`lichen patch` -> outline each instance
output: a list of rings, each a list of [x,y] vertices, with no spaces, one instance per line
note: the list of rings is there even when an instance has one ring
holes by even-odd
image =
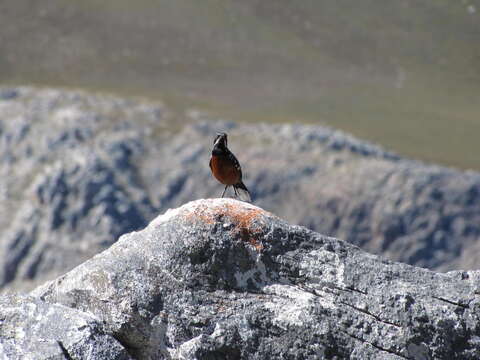
[[[273,217],[273,215],[260,208],[247,203],[231,199],[211,199],[196,201],[186,205],[182,214],[187,221],[198,223],[199,222],[208,225],[212,225],[220,221],[233,225],[229,230],[233,236],[238,236],[246,243],[253,247],[257,252],[261,252],[264,247],[261,238],[268,224],[267,219]]]

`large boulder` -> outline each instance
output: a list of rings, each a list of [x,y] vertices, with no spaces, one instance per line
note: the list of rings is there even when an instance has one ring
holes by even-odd
[[[104,331],[119,341],[132,357],[139,359],[315,359],[319,358],[388,359],[477,359],[480,352],[480,271],[438,273],[404,264],[391,262],[365,252],[346,242],[321,235],[303,227],[290,225],[268,212],[249,204],[230,199],[195,200],[156,218],[144,230],[124,235],[107,250],[95,256],[66,274],[34,290],[31,295],[51,304],[58,304],[91,314],[104,326]]]

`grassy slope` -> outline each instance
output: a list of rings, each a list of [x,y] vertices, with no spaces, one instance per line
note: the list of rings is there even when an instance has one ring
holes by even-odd
[[[33,0],[18,0],[0,3],[0,54],[0,81],[74,86],[164,98],[180,107],[202,107],[215,114],[241,121],[280,121],[325,122],[382,144],[403,154],[465,168],[480,169],[478,158],[480,126],[480,13],[468,14],[467,6],[474,3],[480,11],[480,1],[414,0],[395,1],[375,0],[300,1],[232,0],[140,0],[135,2],[120,0],[72,2],[68,0],[37,1]]]

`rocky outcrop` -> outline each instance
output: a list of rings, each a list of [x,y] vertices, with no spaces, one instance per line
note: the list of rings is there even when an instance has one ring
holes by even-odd
[[[0,288],[27,288],[63,273],[111,245],[122,234],[142,228],[158,213],[195,199],[220,196],[222,189],[209,173],[208,162],[213,134],[220,129],[230,133],[230,146],[243,165],[245,181],[252,192],[254,203],[288,220],[324,234],[338,237],[387,258],[433,269],[476,269],[480,264],[480,174],[473,172],[462,172],[403,159],[380,148],[331,129],[317,126],[249,124],[242,125],[214,121],[197,112],[185,114],[175,112],[163,104],[74,91],[26,88],[4,89],[0,91],[0,274]]]
[[[144,230],[124,235],[107,250],[97,255],[66,274],[32,291],[37,303],[43,302],[91,316],[90,322],[103,324],[104,333],[117,339],[134,359],[287,359],[342,358],[365,359],[476,359],[480,350],[480,272],[452,272],[444,274],[381,259],[343,241],[321,235],[303,227],[289,225],[272,214],[252,205],[229,199],[211,199],[192,202],[156,218]],[[71,342],[62,342],[62,349],[69,354],[73,351]]]
[[[38,299],[34,298],[15,295],[0,297],[0,359],[73,359],[126,360],[131,358],[121,344],[114,338],[102,330],[102,324],[93,315],[56,304],[48,304]]]

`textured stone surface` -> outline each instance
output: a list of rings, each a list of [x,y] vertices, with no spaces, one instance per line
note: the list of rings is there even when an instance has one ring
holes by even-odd
[[[106,359],[126,360],[131,358],[119,342],[110,335],[103,333],[102,325],[96,318],[89,314],[60,305],[48,304],[38,299],[16,295],[0,297],[0,359],[29,359],[33,360],[48,359]]]
[[[293,125],[237,124],[213,121],[207,116],[194,112],[180,114],[162,104],[73,91],[26,88],[2,88],[0,100],[0,288],[27,288],[63,273],[111,245],[122,234],[144,227],[156,214],[198,198],[218,197],[224,189],[210,176],[208,162],[214,132],[221,130],[229,132],[229,145],[242,164],[246,184],[252,192],[254,203],[291,222],[331,236],[335,236],[390,259],[438,270],[479,268],[480,253],[480,175],[475,172],[462,172],[403,159],[378,147],[326,127]]]
[[[120,341],[134,358],[231,359],[300,359],[334,358],[369,359],[477,359],[480,351],[480,271],[437,273],[403,264],[390,262],[369,254],[343,241],[326,237],[302,227],[289,225],[282,220],[255,206],[229,199],[212,199],[192,202],[156,218],[144,230],[124,235],[108,249],[64,275],[34,290],[31,294],[49,303],[55,303],[91,313],[105,324],[105,331]]]

